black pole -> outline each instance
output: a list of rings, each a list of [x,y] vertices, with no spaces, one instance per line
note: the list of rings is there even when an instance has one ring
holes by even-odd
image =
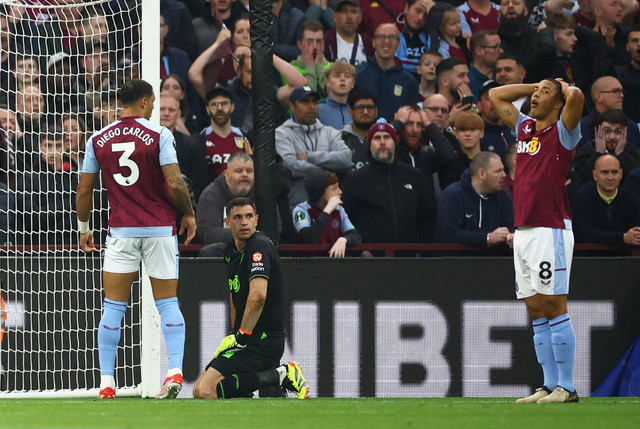
[[[256,204],[258,209],[260,229],[268,235],[272,241],[277,242],[276,190],[278,181],[276,169],[276,160],[274,114],[277,107],[276,93],[277,89],[273,74],[272,23],[272,8],[270,0],[250,0],[250,23],[252,70],[253,128],[251,143],[254,149],[255,183]]]

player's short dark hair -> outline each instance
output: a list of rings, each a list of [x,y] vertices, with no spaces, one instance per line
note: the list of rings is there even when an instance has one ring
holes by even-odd
[[[377,99],[376,95],[370,91],[364,89],[358,88],[354,88],[349,92],[347,102],[350,108],[353,108],[356,102],[363,99],[369,99],[373,100],[374,104],[378,107]]]
[[[252,202],[249,198],[243,197],[238,197],[233,199],[227,204],[226,209],[227,216],[229,216],[231,212],[231,210],[235,207],[251,206],[256,213],[257,213],[257,209],[253,201]]]
[[[604,122],[607,122],[611,124],[622,125],[620,126],[627,127],[627,117],[623,110],[619,109],[610,109],[605,111],[604,111],[596,121],[594,121],[594,126],[596,127],[600,125]]]
[[[467,65],[467,62],[459,58],[455,57],[452,57],[445,59],[439,63],[436,67],[436,77],[438,78],[444,73],[453,70],[454,67],[460,65]]]
[[[118,91],[118,98],[123,106],[132,105],[142,98],[145,97],[150,97],[153,93],[153,87],[147,82],[141,79],[131,79],[123,84],[122,86]]]
[[[477,175],[479,169],[481,168],[487,170],[493,158],[500,159],[499,155],[494,152],[488,151],[483,151],[476,155],[472,160],[469,167],[471,177],[473,177]]]
[[[546,78],[545,81],[548,81],[552,83],[555,88],[556,88],[559,100],[563,103],[563,107],[566,101],[564,95],[562,91],[562,84],[553,78]]]

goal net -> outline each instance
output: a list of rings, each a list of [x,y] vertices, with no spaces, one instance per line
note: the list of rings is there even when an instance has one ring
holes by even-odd
[[[4,303],[3,338],[0,344],[0,396],[62,393],[67,396],[83,395],[93,396],[100,382],[97,342],[97,329],[102,307],[101,254],[87,255],[77,249],[75,194],[86,139],[95,131],[117,118],[116,90],[122,81],[139,76],[141,65],[140,25],[142,4],[138,1],[22,0],[0,0],[0,236],[2,253],[0,257],[0,290]],[[120,395],[140,393],[141,373],[141,282],[136,282],[125,318],[116,363],[116,378]],[[91,224],[97,245],[104,243],[108,207],[104,190],[96,189]]]

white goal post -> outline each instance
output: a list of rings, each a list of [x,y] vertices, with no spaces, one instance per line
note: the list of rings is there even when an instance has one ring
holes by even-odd
[[[101,254],[87,255],[77,249],[75,195],[85,142],[92,133],[115,119],[119,108],[115,96],[119,84],[129,78],[139,76],[153,85],[155,93],[159,94],[160,35],[159,30],[160,2],[156,0],[111,1],[53,0],[39,4],[17,0],[0,0],[0,293],[4,299],[3,339],[0,343],[0,398],[47,397],[96,397],[100,380],[97,341],[97,330],[102,308]],[[153,396],[162,385],[160,317],[155,306],[148,279],[142,266],[139,281],[135,282],[123,326],[116,362],[117,396]],[[108,206],[103,188],[95,191],[91,224],[98,247],[104,243]],[[160,122],[157,107],[151,121]]]

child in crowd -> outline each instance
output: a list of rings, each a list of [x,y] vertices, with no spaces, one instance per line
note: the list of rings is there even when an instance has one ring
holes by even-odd
[[[294,226],[301,241],[305,243],[315,244],[319,243],[333,245],[328,253],[329,257],[344,257],[347,246],[361,244],[362,238],[353,225],[341,204],[341,198],[342,192],[339,186],[339,179],[335,173],[319,170],[311,173],[306,177],[304,183],[308,197],[307,201],[299,204],[295,207],[292,214]],[[324,252],[315,256],[325,256]]]

